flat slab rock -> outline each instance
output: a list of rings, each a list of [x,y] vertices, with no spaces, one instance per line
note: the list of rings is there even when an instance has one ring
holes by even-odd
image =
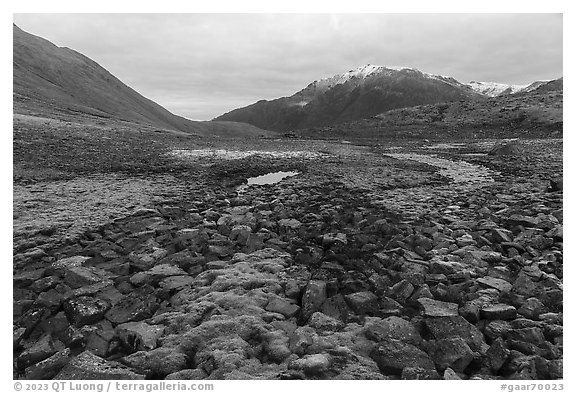
[[[150,283],[154,281],[158,281],[166,277],[175,276],[184,276],[188,274],[178,267],[173,265],[165,264],[160,264],[162,265],[157,265],[150,269],[146,271],[136,273],[130,278],[130,282],[135,285],[141,285],[146,283]]]
[[[504,304],[496,304],[492,305],[486,306],[481,309],[481,316],[486,319],[493,320],[508,320],[516,318],[517,313],[516,308],[510,305]]]
[[[512,284],[502,279],[500,279],[492,277],[481,277],[483,278],[478,278],[476,281],[483,286],[489,288],[494,288],[502,292],[508,292],[512,290]]]
[[[458,304],[454,303],[445,302],[427,298],[421,298],[417,300],[423,309],[423,315],[431,317],[449,317],[458,315]]]
[[[85,256],[81,256],[77,255],[79,256],[74,256],[61,259],[51,264],[53,268],[58,268],[69,269],[69,268],[82,266],[87,260],[92,259],[89,257]]]

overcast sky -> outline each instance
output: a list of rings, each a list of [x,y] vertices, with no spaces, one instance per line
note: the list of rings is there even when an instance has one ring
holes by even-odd
[[[271,99],[291,95],[313,81],[368,64],[406,66],[437,74],[452,76],[462,82],[474,80],[518,84],[527,84],[537,80],[562,77],[562,14],[554,14],[235,14],[14,14],[14,23],[27,32],[46,38],[59,46],[67,46],[93,59],[129,86],[173,112],[191,119],[208,120],[232,109],[250,104],[261,99]]]

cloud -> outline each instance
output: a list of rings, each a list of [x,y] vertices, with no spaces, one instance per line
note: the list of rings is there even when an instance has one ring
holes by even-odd
[[[293,94],[314,80],[340,73],[364,64],[397,65],[410,66],[429,72],[452,76],[464,82],[475,80],[526,84],[539,79],[551,79],[562,75],[562,14],[232,14],[15,14],[14,20],[22,29],[50,40],[60,46],[67,46],[92,58],[131,87],[177,114],[196,119],[209,119],[240,106],[244,106],[261,99],[270,99]]]

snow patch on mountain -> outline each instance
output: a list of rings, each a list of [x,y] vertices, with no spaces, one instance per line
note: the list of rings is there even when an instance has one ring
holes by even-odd
[[[481,94],[493,97],[504,94],[514,94],[522,91],[530,85],[515,85],[493,82],[483,82],[471,81],[468,85],[475,91]]]
[[[384,66],[367,64],[341,74],[334,75],[334,76],[314,81],[310,86],[322,90],[328,89],[340,84],[343,84],[354,79],[365,79],[373,76],[382,75],[390,76],[397,72],[406,70],[418,73],[427,78],[438,80],[448,84],[456,86],[457,85],[462,86],[462,84],[453,78],[448,76],[439,75],[427,73],[411,67],[401,66]]]

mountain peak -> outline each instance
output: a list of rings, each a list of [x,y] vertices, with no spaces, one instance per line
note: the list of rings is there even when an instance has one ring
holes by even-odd
[[[384,111],[401,107],[467,99],[479,95],[453,78],[429,74],[411,67],[365,64],[349,71],[326,78],[316,80],[303,89],[289,97],[284,97],[267,102],[261,102],[223,114],[215,119],[242,121],[258,126],[280,131],[307,127],[324,126],[375,115]]]
[[[317,80],[311,83],[309,86],[323,90],[330,88],[336,85],[345,83],[351,80],[361,81],[369,77],[384,74],[388,71],[400,71],[406,69],[417,71],[419,71],[412,68],[396,66],[385,66],[369,64],[366,64],[346,72]]]
[[[365,78],[375,74],[379,74],[387,70],[400,71],[406,69],[410,70],[419,71],[410,67],[396,66],[384,66],[380,65],[366,64],[353,69],[341,74],[337,74],[331,77],[321,79],[320,81],[337,79],[346,80],[353,78]]]

